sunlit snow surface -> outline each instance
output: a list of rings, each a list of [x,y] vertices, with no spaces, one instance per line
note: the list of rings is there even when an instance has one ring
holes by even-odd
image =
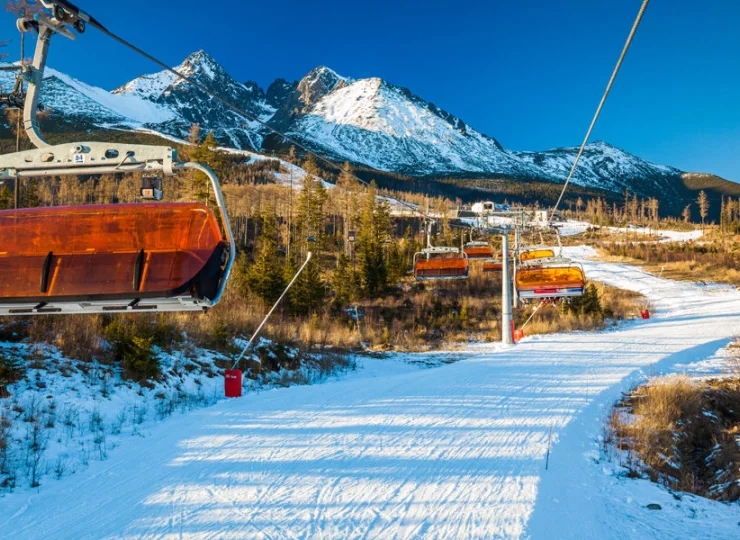
[[[712,357],[740,332],[740,294],[732,290],[713,291],[691,284],[660,279],[632,267],[584,260],[595,253],[589,248],[566,248],[566,255],[583,259],[589,278],[647,294],[653,304],[653,319],[623,324],[610,331],[531,337],[514,347],[469,344],[456,352],[458,362],[429,369],[408,361],[436,356],[400,355],[384,360],[365,359],[363,370],[338,382],[257,393],[174,419],[152,429],[150,437],[126,441],[109,458],[72,477],[46,484],[40,493],[16,494],[0,500],[0,538],[615,538],[737,538],[740,507],[686,496],[679,500],[650,482],[625,479],[617,465],[602,458],[598,438],[607,406],[625,389],[646,375],[689,366]],[[549,428],[554,432],[548,469],[544,470]],[[663,505],[661,512],[645,509],[652,501]]]

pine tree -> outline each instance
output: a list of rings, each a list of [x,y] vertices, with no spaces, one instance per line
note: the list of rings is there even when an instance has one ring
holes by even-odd
[[[246,283],[249,290],[269,304],[273,304],[277,300],[284,290],[286,283],[283,276],[282,265],[278,253],[277,228],[272,219],[262,218],[263,230],[260,239],[260,247],[254,263],[249,269],[246,276]]]
[[[379,296],[386,288],[388,281],[388,271],[383,251],[385,240],[389,232],[390,222],[390,211],[385,201],[376,199],[376,190],[373,186],[368,192],[364,203],[360,220],[360,230],[357,244],[360,257],[361,274],[364,294],[372,298]]]
[[[322,172],[319,166],[318,162],[316,158],[313,154],[308,154],[307,158],[303,163],[302,167],[307,174],[316,177],[320,177]]]
[[[218,145],[213,132],[209,132],[206,137],[200,145],[188,151],[190,160],[208,166],[219,178],[224,176],[226,165],[226,159],[224,153],[217,150]],[[210,182],[204,174],[196,172],[192,181],[192,187],[193,197],[210,202]],[[191,130],[190,135],[193,141],[197,140],[199,131],[195,124]]]
[[[691,220],[691,204],[687,204],[683,210],[682,215],[684,222],[687,223]]]
[[[23,195],[20,206],[24,208],[35,208],[41,206],[42,202],[39,196],[38,189],[38,180],[36,179],[30,178],[26,183],[25,189]]]
[[[325,219],[325,207],[327,199],[327,194],[322,182],[312,175],[307,174],[303,181],[303,188],[299,197],[296,221],[296,227],[304,254],[309,249],[308,242],[309,238],[314,239],[317,243],[314,249],[323,250],[323,242]]]
[[[602,309],[597,290],[594,284],[590,283],[584,292],[583,300],[583,313],[597,315],[602,313]]]
[[[388,283],[391,285],[397,285],[405,275],[407,270],[405,259],[405,254],[398,242],[394,241],[388,246],[388,256],[387,260],[388,274]]]
[[[293,286],[290,292],[290,310],[293,314],[298,315],[305,316],[316,311],[321,307],[326,294],[326,286],[321,277],[320,268],[313,257],[306,266],[303,272]]]
[[[350,258],[343,252],[338,256],[337,264],[332,276],[332,287],[336,296],[336,302],[342,306],[347,304],[355,297],[356,293],[354,286],[353,272],[351,267]]]

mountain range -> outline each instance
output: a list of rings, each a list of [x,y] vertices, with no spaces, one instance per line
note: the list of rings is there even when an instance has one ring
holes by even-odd
[[[577,148],[561,148],[536,152],[507,150],[493,137],[479,132],[465,122],[404,88],[378,78],[354,79],[341,76],[325,66],[315,68],[299,81],[275,80],[265,91],[254,81],[238,82],[205,51],[190,54],[176,69],[249,113],[257,122],[234,112],[196,87],[166,71],[141,76],[110,92],[86,84],[58,71],[47,68],[41,99],[58,121],[78,128],[145,129],[182,139],[196,122],[203,132],[212,131],[222,145],[240,149],[262,151],[271,133],[261,122],[268,124],[321,154],[337,161],[347,161],[376,170],[416,177],[501,178],[525,181],[564,182],[577,152]],[[588,144],[573,180],[576,185],[623,195],[626,189],[643,197],[674,199],[676,208],[687,199],[687,173],[673,167],[654,164],[602,141]],[[12,74],[0,71],[0,86],[6,88],[12,84]]]

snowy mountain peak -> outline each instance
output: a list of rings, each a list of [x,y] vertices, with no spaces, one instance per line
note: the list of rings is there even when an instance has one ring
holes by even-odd
[[[176,70],[181,73],[192,78],[201,74],[210,79],[214,79],[219,74],[225,71],[209,54],[202,50],[200,50],[189,55]]]
[[[164,70],[157,73],[143,75],[116,89],[111,93],[118,94],[131,93],[136,94],[146,99],[156,100],[166,93],[171,91],[175,87],[187,83],[169,71]],[[191,54],[180,64],[172,69],[187,77],[209,86],[219,78],[231,78],[220,65],[207,53],[201,50]]]
[[[113,94],[132,94],[163,106],[174,113],[172,120],[165,125],[147,127],[161,130],[171,135],[184,136],[193,124],[198,123],[204,132],[212,131],[221,142],[238,148],[259,149],[263,140],[259,124],[235,112],[188,82],[165,70],[158,73],[142,76],[115,90]],[[276,110],[267,103],[264,91],[255,82],[239,83],[209,54],[201,50],[191,54],[178,66],[174,69],[206,89],[217,93],[225,99],[262,121],[270,119]]]
[[[367,78],[339,85],[315,104],[303,115],[297,117],[291,127],[291,134],[329,155],[362,163],[381,170],[422,174],[462,171],[484,171],[504,165],[515,159],[494,140],[469,128],[459,119],[416,96],[407,89],[393,85],[379,78]]]
[[[305,109],[312,106],[322,98],[330,93],[351,83],[352,79],[346,78],[339,75],[331,69],[324,66],[319,66],[308,73],[299,83],[297,89],[300,94],[300,99]]]

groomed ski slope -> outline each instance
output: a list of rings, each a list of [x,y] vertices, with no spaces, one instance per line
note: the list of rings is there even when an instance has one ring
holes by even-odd
[[[605,409],[622,390],[644,373],[667,371],[709,357],[740,333],[740,294],[659,279],[627,265],[586,262],[589,278],[641,292],[651,298],[656,311],[654,319],[624,324],[614,331],[535,337],[507,350],[495,345],[472,345],[454,355],[461,361],[428,369],[399,360],[364,360],[365,369],[336,382],[257,393],[171,420],[153,428],[147,437],[127,440],[104,462],[92,463],[89,469],[59,481],[48,481],[39,493],[16,494],[0,500],[0,537],[7,538],[496,538],[738,538],[740,508],[686,496],[679,502],[667,491],[647,482],[613,475],[614,465],[598,459],[598,438]],[[544,469],[549,427],[553,426],[553,445],[548,470]],[[588,256],[588,248],[573,248],[570,255]],[[663,511],[646,510],[649,502],[659,502]]]

